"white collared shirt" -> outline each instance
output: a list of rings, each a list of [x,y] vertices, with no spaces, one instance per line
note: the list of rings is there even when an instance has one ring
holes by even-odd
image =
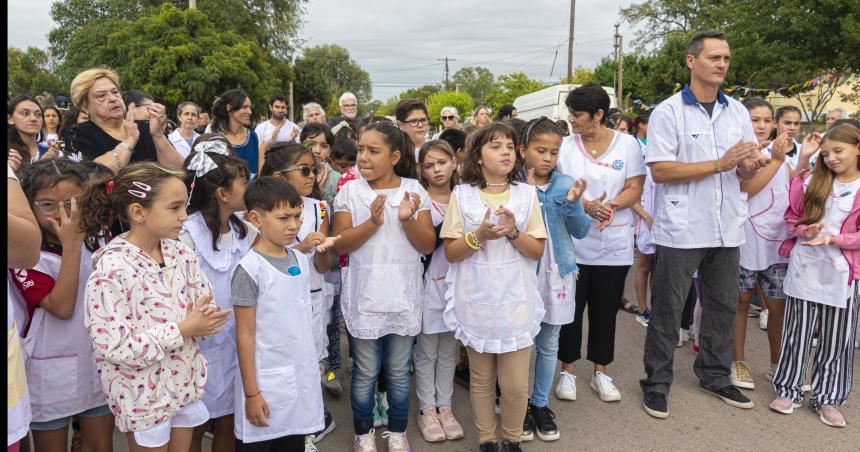
[[[742,225],[748,217],[747,194],[740,192],[740,183],[736,170],[730,170],[694,181],[679,183],[658,183],[655,190],[654,205],[653,242],[658,245],[675,248],[689,249],[713,247],[738,247],[746,241]],[[654,109],[649,120],[645,163],[666,162],[690,163],[719,160],[737,141],[757,142],[748,111],[741,103],[719,92],[711,117],[686,86],[682,91],[668,98]]]
[[[260,143],[266,143],[271,139],[274,132],[277,127],[271,123],[270,119],[259,124],[255,129],[258,139]],[[298,142],[299,138],[299,133],[296,133],[295,139],[289,140],[290,135],[294,129],[299,129],[298,125],[285,118],[285,122],[281,128],[276,141],[281,142],[293,141]]]
[[[172,132],[172,133],[167,136],[168,140],[177,151],[182,155],[183,159],[187,157],[191,150],[191,146],[186,139],[181,136],[179,127]],[[201,135],[196,132],[192,131],[192,135],[191,142],[192,143]]]

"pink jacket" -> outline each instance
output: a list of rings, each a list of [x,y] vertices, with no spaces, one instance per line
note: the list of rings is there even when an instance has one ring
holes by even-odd
[[[835,237],[836,244],[840,249],[849,266],[850,274],[849,285],[853,280],[860,279],[860,196],[856,196],[851,212],[843,223],[840,229],[840,234]],[[809,225],[798,225],[797,223],[803,215],[804,209],[804,198],[805,192],[804,183],[812,174],[807,171],[803,171],[792,178],[789,190],[789,206],[785,212],[784,217],[788,224],[789,230],[795,236],[783,242],[779,251],[780,255],[788,258],[799,237],[803,240],[803,235]]]

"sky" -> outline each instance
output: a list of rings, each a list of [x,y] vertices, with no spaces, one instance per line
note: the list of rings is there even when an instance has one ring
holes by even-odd
[[[373,98],[385,100],[409,88],[443,81],[445,63],[437,59],[449,57],[449,75],[466,66],[484,66],[495,75],[523,72],[533,79],[556,82],[566,74],[568,22],[570,4],[568,0],[436,0],[430,1],[370,0],[361,2],[338,0],[311,0],[308,4],[301,36],[306,47],[322,44],[337,44],[346,48],[354,60],[371,74]],[[621,21],[618,10],[634,0],[577,0],[573,56],[573,66],[594,67],[600,59],[613,53],[614,24],[620,21],[626,49],[635,39],[629,25]],[[22,48],[33,46],[48,49],[47,34],[54,26],[49,14],[51,0],[9,0],[8,5],[8,46]]]

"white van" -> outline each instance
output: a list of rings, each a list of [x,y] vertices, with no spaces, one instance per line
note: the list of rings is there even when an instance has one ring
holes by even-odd
[[[555,121],[559,119],[567,119],[568,115],[568,110],[565,103],[568,93],[581,85],[567,84],[553,86],[528,94],[519,97],[514,100],[513,105],[516,109],[518,118],[527,121],[544,116]],[[610,100],[610,107],[616,107],[617,103],[614,87],[603,87],[609,96]]]

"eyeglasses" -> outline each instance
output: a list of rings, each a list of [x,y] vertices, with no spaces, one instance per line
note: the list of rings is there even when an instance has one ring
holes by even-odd
[[[356,108],[357,106],[357,104],[344,104],[340,107],[345,108]]]
[[[64,206],[67,213],[71,213],[71,200],[64,201],[36,201],[33,203],[35,207],[45,215],[52,215],[57,213],[60,205]]]
[[[418,127],[421,125],[425,125],[429,124],[429,119],[426,117],[422,118],[418,118],[418,119],[407,120],[403,121],[404,124],[408,124],[412,127]]]
[[[457,117],[455,116],[441,116],[441,119],[444,121],[451,121],[455,119]]]
[[[282,170],[274,172],[274,174],[283,173],[287,173],[295,171],[300,171],[300,175],[303,177],[309,177],[312,172],[314,176],[318,175],[320,170],[319,167],[315,166],[311,167],[306,165],[296,167]]]

